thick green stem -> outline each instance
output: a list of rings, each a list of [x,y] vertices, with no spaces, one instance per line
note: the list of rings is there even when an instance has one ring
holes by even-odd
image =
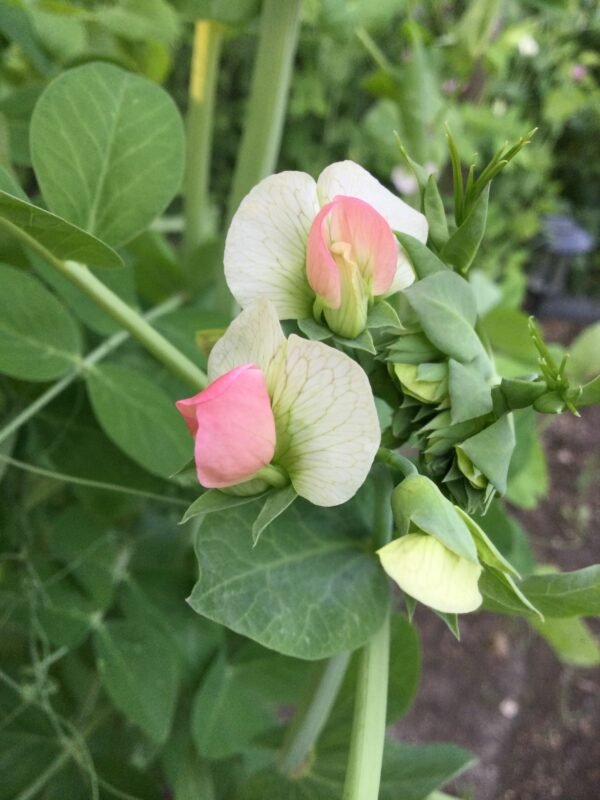
[[[225,218],[225,231],[229,227],[231,220],[241,201],[256,184],[275,170],[282,136],[286,107],[298,37],[302,0],[264,0],[263,5],[258,48],[246,114],[243,135],[239,150]],[[227,311],[231,305],[231,297],[222,273],[216,288],[215,302],[217,307]]]
[[[53,384],[0,430],[0,443],[2,443],[60,394],[83,373],[92,366],[100,361],[115,350],[129,338],[128,332],[120,331],[105,341],[81,360],[71,372]],[[180,306],[183,300],[182,296],[177,295],[157,306],[145,315],[146,320],[155,319],[174,310]]]
[[[202,20],[195,23],[193,51],[190,71],[189,94],[189,102],[187,114],[187,154],[184,193],[185,205],[184,251],[189,268],[189,260],[198,246],[211,232],[209,185],[215,99],[218,70],[224,28],[216,21]]]
[[[378,800],[385,736],[389,662],[390,620],[388,611],[383,625],[362,650],[360,655],[351,743],[343,796],[343,800]],[[392,483],[388,470],[382,471],[378,476],[374,528],[375,537],[380,547],[388,542],[391,534],[392,520],[390,499]]]
[[[289,89],[298,37],[302,0],[264,0],[261,21],[260,36],[243,136],[239,152],[228,206],[227,226],[244,196],[260,181],[275,169],[280,146]]]
[[[208,381],[206,375],[189,359],[153,328],[140,313],[132,308],[106,286],[85,266],[72,261],[63,261],[55,256],[39,242],[9,220],[0,219],[1,226],[38,254],[93,300],[98,306],[104,310],[174,374],[193,389],[198,391],[206,387]]]
[[[320,734],[329,716],[348,665],[350,653],[341,653],[318,665],[313,675],[304,700],[297,710],[296,715],[288,730],[278,761],[279,770],[289,776],[297,776],[306,764]]]
[[[52,262],[55,268],[83,291],[124,328],[153,355],[166,366],[170,371],[197,392],[207,386],[207,376],[189,359],[160,334],[138,313],[107,287],[85,266],[69,261],[63,261],[53,258]]]

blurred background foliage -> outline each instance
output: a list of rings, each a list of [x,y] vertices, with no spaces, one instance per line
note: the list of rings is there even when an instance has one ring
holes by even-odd
[[[0,450],[37,465],[23,476],[0,461],[3,499],[0,514],[7,554],[2,563],[2,632],[8,673],[1,673],[0,706],[5,718],[0,740],[3,749],[0,800],[103,796],[154,798],[166,775],[177,797],[198,797],[201,768],[197,753],[218,759],[220,797],[229,797],[229,778],[242,769],[236,755],[281,721],[276,709],[299,698],[298,662],[267,651],[196,616],[181,602],[196,577],[187,539],[173,533],[183,505],[167,469],[157,470],[117,449],[98,421],[81,385],[76,383],[34,418],[14,453],[15,437],[0,440]],[[482,329],[495,351],[499,372],[508,377],[537,369],[522,304],[556,291],[577,297],[600,297],[600,195],[600,11],[595,0],[475,0],[471,2],[387,0],[306,0],[278,169],[300,169],[316,176],[328,163],[346,158],[356,160],[409,200],[417,201],[417,183],[400,153],[394,131],[410,155],[437,175],[447,209],[452,209],[452,176],[444,130],[449,124],[464,163],[486,163],[502,144],[538,127],[536,136],[492,186],[487,232],[473,276],[484,313]],[[257,0],[3,0],[0,4],[0,163],[35,198],[37,189],[31,168],[29,125],[34,105],[47,83],[69,67],[103,59],[165,85],[185,114],[194,20],[213,19],[224,31],[217,95],[211,181],[211,219],[202,257],[219,270],[219,240],[242,130],[258,31],[260,4]],[[125,246],[126,269],[102,278],[133,306],[162,302],[185,284],[174,250],[182,227],[181,202],[176,198],[165,217]],[[532,509],[548,491],[548,467],[529,411],[515,415],[518,444],[511,468],[508,501]],[[194,308],[170,313],[156,323],[162,333],[195,358],[194,331],[219,329],[224,323],[201,293]],[[525,572],[534,564],[525,532],[498,501],[482,525]],[[82,321],[90,347],[117,329],[105,315],[37,264],[36,269]],[[593,326],[575,343],[570,376],[583,382],[600,371],[600,325]],[[117,355],[119,364],[136,368],[173,397],[182,395],[180,386],[139,349],[125,342]],[[36,397],[35,385],[0,379],[0,411],[8,416]],[[193,694],[191,729],[197,752],[187,751],[175,735]],[[200,714],[217,690],[224,701],[209,737]],[[2,235],[0,260],[15,266],[26,264],[23,253]],[[249,753],[251,770],[261,765],[271,744],[267,739]],[[99,482],[129,487],[107,501]],[[396,691],[409,705],[417,678]],[[558,216],[569,220],[565,244],[553,221]],[[559,653],[569,647],[550,630],[546,636]],[[585,664],[598,663],[598,652],[589,636],[584,645],[594,651]],[[269,670],[282,679],[265,688],[262,676]],[[61,473],[81,478],[80,484],[56,482]],[[238,715],[236,731],[229,730],[232,707]],[[409,668],[418,671],[418,642]],[[20,683],[10,678],[12,664],[16,664]]]

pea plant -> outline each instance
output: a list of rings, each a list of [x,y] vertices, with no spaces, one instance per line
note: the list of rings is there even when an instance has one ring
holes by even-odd
[[[354,160],[336,161],[315,175],[299,171],[275,172],[298,29],[299,0],[264,0],[259,45],[222,237],[213,237],[208,185],[222,21],[196,21],[185,125],[174,99],[158,83],[105,59],[73,65],[49,81],[36,100],[28,130],[32,170],[0,168],[0,403],[6,416],[0,431],[2,661],[0,684],[1,799],[106,798],[385,800],[426,800],[473,763],[473,755],[452,744],[408,745],[385,734],[407,710],[418,687],[420,651],[415,609],[421,603],[459,638],[461,614],[485,611],[524,617],[540,629],[600,613],[600,565],[562,574],[522,567],[514,528],[501,510],[522,419],[577,410],[600,401],[600,377],[575,381],[566,356],[545,343],[534,320],[523,334],[523,349],[534,354],[534,370],[505,375],[485,326],[486,294],[471,276],[485,232],[490,185],[534,135],[501,147],[487,164],[463,164],[450,129],[446,133],[454,192],[449,205],[433,175],[399,142],[399,155],[416,180],[417,201],[410,206]],[[503,528],[487,524],[491,508]]]

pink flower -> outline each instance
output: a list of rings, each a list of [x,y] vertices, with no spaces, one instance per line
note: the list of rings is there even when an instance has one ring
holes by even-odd
[[[178,401],[176,405],[195,439],[194,454],[199,483],[207,488],[225,488],[244,481],[269,464],[274,455],[276,438],[274,417],[263,371],[252,364],[245,364],[231,370],[214,381],[205,389],[193,397]]]
[[[388,291],[396,274],[397,256],[397,247],[394,235],[388,223],[373,207],[358,198],[343,196],[338,196],[320,210],[312,224],[309,234],[307,252],[307,272],[309,284],[331,309],[338,309],[344,301],[344,290],[349,282],[359,284],[367,295],[381,295]]]

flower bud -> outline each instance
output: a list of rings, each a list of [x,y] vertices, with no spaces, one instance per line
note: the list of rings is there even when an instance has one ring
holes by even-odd
[[[332,331],[346,338],[356,338],[366,327],[368,310],[374,299],[390,289],[396,273],[398,257],[398,248],[393,232],[384,218],[369,204],[355,197],[337,196],[333,201],[325,205],[314,219],[309,233],[306,264],[308,281],[317,296],[317,310],[322,309],[326,321]]]

